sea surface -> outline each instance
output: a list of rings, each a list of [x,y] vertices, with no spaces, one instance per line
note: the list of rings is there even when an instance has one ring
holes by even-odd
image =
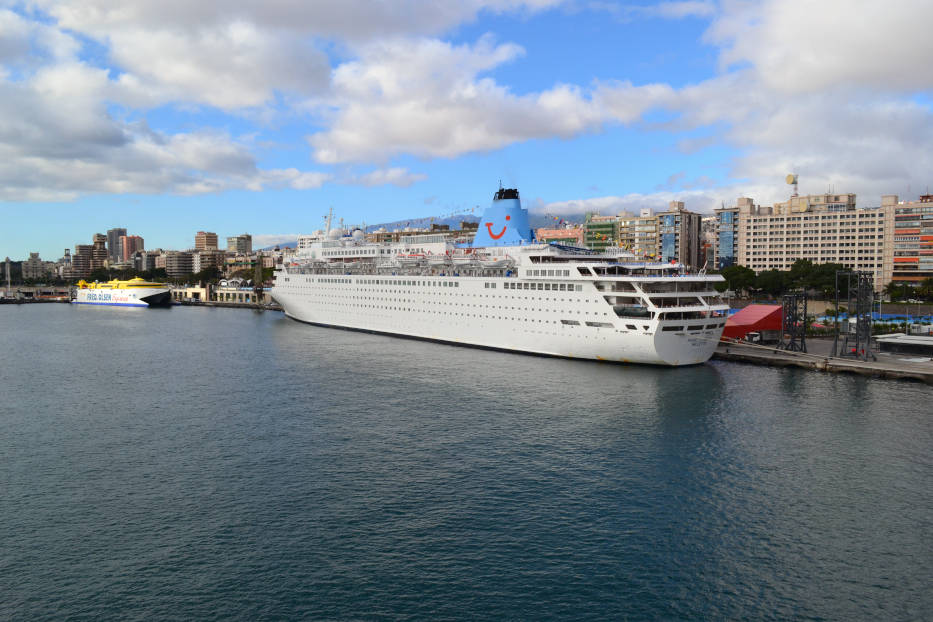
[[[492,352],[302,325],[274,312],[205,308],[137,309],[48,304],[0,306],[0,620],[933,620],[933,388],[920,384],[717,362],[677,369],[613,365]]]

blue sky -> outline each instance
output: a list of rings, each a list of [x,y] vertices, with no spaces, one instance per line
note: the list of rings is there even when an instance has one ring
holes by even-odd
[[[802,192],[857,191],[860,205],[879,204],[881,193],[913,198],[931,182],[933,46],[923,27],[933,19],[933,2],[824,1],[816,5],[802,0],[627,2],[541,0],[381,1],[363,0],[185,2],[142,0],[118,5],[105,0],[0,1],[0,255],[19,260],[36,250],[47,260],[117,225],[145,238],[148,248],[189,248],[202,228],[225,236],[248,232],[265,244],[319,228],[329,206],[349,223],[372,223],[435,215],[487,205],[499,182],[520,188],[525,205],[534,211],[566,215],[657,208],[676,198],[701,213],[748,195],[765,205],[787,197],[786,172],[799,173]]]

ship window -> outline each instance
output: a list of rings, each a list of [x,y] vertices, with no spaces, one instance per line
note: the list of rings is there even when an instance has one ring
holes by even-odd
[[[544,288],[546,291],[550,291],[551,289],[551,284],[549,283],[545,283],[544,286]]]
[[[608,328],[613,328],[613,324],[609,323],[602,322],[598,322],[586,321],[586,325],[591,327]]]
[[[575,287],[576,291],[582,291],[582,286],[581,284],[577,284]]]
[[[718,327],[718,324],[709,324],[704,326],[704,328],[708,330],[710,329],[714,329]]]
[[[554,270],[547,270],[547,275],[545,276],[554,276]]]
[[[569,320],[563,319],[562,318],[561,323],[565,325],[579,325],[579,322],[575,320]]]
[[[664,326],[666,327],[662,327],[662,331],[680,331],[684,330],[684,326]]]
[[[565,291],[566,289],[566,285],[564,284],[560,284],[559,287],[559,291]]]
[[[626,328],[633,330],[637,330],[637,328],[635,325],[627,324],[626,323]]]

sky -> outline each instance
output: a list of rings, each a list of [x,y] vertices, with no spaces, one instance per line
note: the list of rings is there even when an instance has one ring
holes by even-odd
[[[532,213],[576,217],[588,211],[610,214],[684,201],[688,209],[705,213],[746,195],[765,205],[788,198],[787,173],[799,175],[801,193],[856,192],[860,206],[879,205],[882,193],[913,200],[933,182],[933,51],[933,1],[810,0],[619,2],[576,0],[198,0],[0,0],[0,255],[19,260],[36,251],[47,261],[115,226],[144,237],[147,248],[190,248],[199,229],[227,236],[251,232],[258,247],[319,229],[329,208],[348,224],[385,222],[485,209],[499,185],[518,188]]]

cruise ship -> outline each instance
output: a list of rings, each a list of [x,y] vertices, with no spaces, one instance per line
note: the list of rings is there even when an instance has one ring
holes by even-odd
[[[523,353],[618,362],[677,366],[703,363],[712,356],[725,325],[728,309],[714,288],[722,276],[688,272],[681,264],[640,261],[629,252],[604,253],[570,246],[535,242],[517,190],[500,188],[481,220],[472,244],[451,242],[444,233],[403,236],[394,243],[368,243],[362,231],[329,230],[315,236],[300,236],[295,257],[277,268],[272,295],[291,319],[311,324]]]
[[[102,283],[88,283],[83,280],[78,282],[73,293],[72,302],[76,304],[84,304],[143,307],[156,306],[169,306],[171,302],[170,290],[164,283],[150,282],[136,277],[129,280],[113,280]]]

